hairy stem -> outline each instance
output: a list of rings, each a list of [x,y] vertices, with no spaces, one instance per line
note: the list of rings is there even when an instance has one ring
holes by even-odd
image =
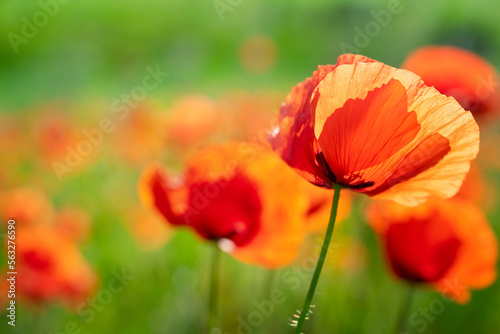
[[[338,185],[335,185],[334,190],[334,195],[329,222],[325,237],[320,254],[309,288],[307,295],[300,313],[300,317],[297,323],[296,334],[300,334],[305,321],[307,316],[309,312],[310,307],[321,272],[324,264],[334,228],[336,219],[340,195],[340,192],[342,187]]]

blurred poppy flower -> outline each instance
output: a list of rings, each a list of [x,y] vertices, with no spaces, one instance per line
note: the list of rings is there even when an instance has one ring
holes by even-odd
[[[304,196],[306,187],[313,187],[298,176],[270,151],[259,151],[255,146],[241,142],[233,142],[209,147],[198,152],[187,162],[185,171],[182,177],[174,177],[160,167],[151,166],[145,170],[139,184],[139,193],[144,204],[149,207],[154,207],[173,226],[190,226],[204,239],[217,241],[222,248],[241,261],[271,268],[287,265],[294,259],[308,230],[306,215],[311,206],[308,197]]]
[[[30,123],[30,135],[35,149],[32,154],[39,158],[41,165],[52,168],[52,164],[55,160],[61,163],[65,163],[68,155],[71,155],[71,149],[76,150],[78,145],[85,137],[79,131],[74,120],[67,114],[63,113],[54,107],[43,109],[39,109],[34,119]],[[84,165],[88,163],[88,159],[82,159],[84,163],[80,168]]]
[[[15,219],[18,224],[22,224],[23,226],[34,225],[52,225],[55,216],[54,209],[48,197],[40,189],[31,187],[20,187],[9,190],[0,193],[0,217],[2,217],[2,221],[6,222],[10,219]]]
[[[126,118],[120,121],[119,125],[113,135],[113,144],[114,142],[113,152],[118,153],[119,156],[127,162],[136,166],[143,166],[152,159],[156,159],[160,153],[164,148],[164,142],[163,135],[165,125],[165,121],[151,106],[146,103],[142,103],[129,112]]]
[[[458,190],[470,166],[470,161],[476,157],[479,147],[479,130],[471,114],[467,112],[452,98],[442,95],[434,88],[425,86],[420,77],[406,70],[397,69],[363,56],[346,54],[339,57],[336,65],[319,66],[312,76],[296,86],[288,96],[280,111],[280,125],[270,133],[270,141],[273,148],[286,162],[310,182],[322,187],[333,188],[335,183],[345,188],[371,196],[393,200],[406,205],[416,205],[432,195],[445,198],[453,196]]]
[[[477,119],[493,114],[498,114],[500,106],[500,93],[498,88],[500,83],[497,71],[491,64],[479,56],[467,50],[451,46],[426,46],[413,51],[405,61],[402,67],[411,71],[422,77],[426,85],[433,86],[441,93],[455,98],[466,110],[470,110]]]
[[[206,97],[201,95],[190,95],[179,99],[170,109],[166,121],[166,138],[168,142],[184,148],[198,144],[210,137],[214,132],[218,125],[218,117],[219,119],[217,104],[213,101]]]
[[[82,301],[92,292],[96,285],[96,276],[79,251],[74,241],[61,234],[56,229],[45,226],[31,226],[29,227],[21,227],[16,230],[17,258],[17,266],[16,293],[26,300],[36,304],[44,302],[58,300],[69,305],[73,306]]]
[[[16,291],[23,298],[31,302],[38,303],[54,300],[58,300],[72,305],[90,294],[96,283],[95,275],[81,255],[77,247],[77,242],[83,239],[89,231],[89,218],[85,212],[76,208],[66,208],[56,213],[47,196],[40,189],[27,187],[20,187],[0,193],[0,216],[5,223],[11,219],[16,220],[16,267],[18,274],[16,281]]]
[[[375,203],[368,209],[368,220],[378,235],[394,274],[399,277],[414,283],[424,283],[434,286],[437,290],[450,296],[461,304],[465,302],[470,298],[469,288],[477,289],[486,287],[493,283],[496,277],[496,264],[498,252],[498,246],[496,238],[483,213],[474,205],[463,200],[455,199],[445,201],[436,199],[419,206],[411,208],[388,202],[384,203]]]
[[[76,132],[72,127],[70,120],[64,115],[54,111],[42,112],[32,124],[32,133],[34,141],[37,144],[41,154],[48,162],[60,158],[66,154],[66,146],[77,143],[77,137]]]

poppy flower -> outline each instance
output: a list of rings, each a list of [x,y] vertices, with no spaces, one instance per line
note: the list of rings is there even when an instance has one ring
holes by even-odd
[[[201,237],[208,240],[217,241],[222,248],[241,261],[271,268],[287,265],[294,259],[308,231],[306,215],[311,206],[308,197],[304,195],[306,187],[313,187],[298,176],[271,151],[259,150],[251,144],[242,142],[230,142],[225,144],[211,146],[199,151],[187,162],[185,171],[181,177],[175,177],[159,166],[151,166],[144,171],[139,184],[139,194],[144,204],[157,210],[173,226],[192,228]]]
[[[148,103],[142,103],[130,111],[126,118],[120,121],[120,126],[117,126],[113,134],[113,153],[118,154],[120,158],[134,166],[143,166],[149,161],[160,154],[164,147],[164,141],[162,137],[164,131],[165,121]]]
[[[29,302],[36,303],[59,300],[66,304],[73,306],[82,301],[91,294],[96,285],[96,275],[82,256],[76,245],[75,241],[60,233],[57,229],[46,226],[30,226],[28,227],[19,227],[16,232],[17,255],[16,268],[18,273],[16,281],[16,293]]]
[[[172,143],[183,149],[199,143],[210,138],[218,126],[218,117],[220,116],[218,112],[217,103],[202,95],[190,95],[181,98],[171,107],[167,116],[166,125],[166,139]]]
[[[416,205],[432,195],[444,198],[452,197],[458,190],[470,166],[470,161],[476,157],[479,147],[479,129],[471,114],[463,109],[454,99],[440,94],[435,88],[426,86],[420,77],[406,70],[397,69],[363,56],[347,54],[339,57],[336,65],[319,66],[312,76],[293,88],[280,110],[279,126],[270,133],[270,145],[286,162],[310,182],[320,187],[333,188],[335,184],[348,189],[375,197],[390,199],[406,205]]]
[[[496,264],[498,253],[498,244],[496,238],[483,213],[473,204],[459,199],[443,200],[435,199],[416,207],[411,208],[388,202],[382,203],[375,203],[368,209],[368,221],[378,235],[394,274],[402,279],[415,283],[423,283],[428,284],[460,303],[466,302],[470,296],[469,288],[477,289],[484,288],[493,283],[496,277]]]
[[[0,216],[5,223],[10,219],[15,219],[18,224],[27,225],[50,225],[53,223],[55,215],[54,209],[49,199],[44,192],[37,188],[27,187],[18,187],[0,193]]]
[[[54,110],[41,112],[32,124],[32,130],[34,142],[38,145],[38,149],[44,159],[50,162],[55,159],[59,159],[66,154],[66,146],[70,145],[74,146],[77,142],[78,137],[70,121],[67,116]]]
[[[499,77],[497,71],[492,65],[482,58],[474,53],[467,50],[451,46],[427,46],[418,49],[412,52],[405,61],[402,67],[411,71],[422,77],[423,80],[426,85],[433,86],[441,93],[455,98],[466,110],[470,110],[477,119],[491,114],[498,114],[500,106],[500,97],[498,88],[499,82]]]
[[[37,188],[19,187],[0,193],[0,215],[5,223],[12,218],[16,221],[16,268],[18,273],[16,281],[16,292],[25,300],[35,303],[58,300],[72,306],[81,301],[92,292],[96,283],[96,276],[79,251],[77,243],[86,236],[90,223],[86,213],[76,208],[68,208],[56,212],[47,196]]]

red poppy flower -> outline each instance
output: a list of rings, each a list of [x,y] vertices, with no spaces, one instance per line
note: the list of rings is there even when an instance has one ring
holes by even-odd
[[[35,188],[15,188],[0,194],[0,216],[6,224],[11,219],[16,220],[16,267],[18,274],[16,281],[16,293],[29,302],[40,303],[47,301],[59,300],[73,306],[87,297],[95,287],[97,281],[96,276],[81,254],[76,244],[86,236],[90,223],[86,213],[76,208],[66,208],[56,213],[47,195]],[[3,298],[8,295],[2,293]],[[1,303],[5,301],[0,297]]]
[[[371,196],[390,199],[409,205],[415,205],[432,195],[445,198],[453,196],[458,190],[470,166],[470,161],[476,157],[479,147],[479,130],[471,114],[467,112],[452,98],[446,97],[433,88],[425,86],[420,77],[406,70],[397,69],[363,56],[347,54],[340,56],[336,65],[319,66],[312,76],[296,86],[288,96],[280,111],[280,126],[272,131],[270,141],[273,148],[287,163],[309,181],[321,187],[332,188],[335,183],[345,188]]]
[[[308,184],[309,185],[304,187],[304,196],[307,196],[309,204],[306,214],[306,225],[310,233],[322,231],[327,228],[330,216],[333,199],[332,192],[328,189],[318,187]],[[336,221],[337,224],[348,218],[351,210],[352,202],[351,194],[348,192],[342,192],[338,207]]]
[[[484,288],[492,284],[496,277],[496,264],[498,252],[497,240],[483,213],[474,205],[463,200],[455,199],[445,201],[435,199],[416,207],[411,208],[388,202],[382,203],[375,203],[368,209],[368,220],[378,235],[394,274],[401,278],[412,282],[429,284],[459,302],[465,302],[470,298],[469,288]]]
[[[17,223],[24,226],[33,225],[49,225],[53,224],[55,217],[54,209],[49,199],[44,192],[37,188],[25,187],[18,187],[0,193],[0,216],[3,222],[6,222],[10,219],[16,219]]]
[[[167,140],[172,143],[183,149],[199,143],[210,138],[218,127],[218,119],[220,115],[217,108],[217,103],[206,97],[201,95],[184,96],[180,99],[171,107],[166,119],[166,132]]]
[[[56,229],[46,226],[32,226],[18,228],[16,233],[17,253],[17,268],[18,274],[16,282],[16,291],[23,298],[31,302],[39,303],[46,301],[59,300],[68,304],[75,305],[90,295],[96,285],[96,276],[79,251],[75,242],[61,233]]]
[[[307,222],[307,214],[311,207],[310,199],[304,195],[307,187],[313,187],[298,176],[271,151],[259,151],[256,147],[246,143],[231,142],[226,144],[208,147],[198,152],[187,162],[186,169],[182,177],[174,177],[158,166],[151,166],[145,170],[139,184],[139,193],[144,204],[149,207],[154,207],[171,224],[177,226],[187,226],[195,230],[204,239],[219,241],[221,246],[239,260],[268,267],[279,267],[290,263],[295,257],[308,231]],[[317,210],[323,210],[322,205],[327,205],[329,201],[321,201]],[[331,197],[327,192],[325,196]]]
[[[483,117],[493,113],[498,114],[500,106],[500,97],[498,88],[499,82],[498,74],[494,67],[481,57],[469,51],[457,47],[447,46],[427,46],[416,50],[411,53],[405,61],[402,67],[411,71],[422,77],[426,85],[433,86],[440,92],[445,95],[454,97],[464,108],[471,111],[475,117]]]
[[[57,213],[54,226],[60,233],[69,238],[78,242],[82,241],[86,239],[89,233],[90,227],[90,220],[86,212],[82,210],[75,207],[67,207]]]

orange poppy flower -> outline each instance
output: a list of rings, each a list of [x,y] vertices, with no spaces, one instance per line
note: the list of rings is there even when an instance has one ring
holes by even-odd
[[[18,224],[22,224],[23,226],[34,225],[49,225],[53,223],[55,214],[52,204],[44,192],[37,188],[25,187],[19,187],[0,193],[0,216],[3,222],[6,222],[10,219],[15,219]]]
[[[260,151],[253,145],[242,142],[232,142],[221,145],[208,147],[200,151],[187,162],[186,169],[182,177],[174,177],[160,167],[151,166],[145,170],[139,183],[139,193],[144,204],[149,207],[154,207],[173,226],[188,226],[196,231],[202,238],[217,241],[222,248],[241,261],[271,268],[287,265],[294,259],[308,230],[306,215],[311,206],[308,197],[304,196],[306,187],[313,187],[300,178],[270,151]]]
[[[479,129],[470,113],[465,111],[454,99],[441,94],[434,88],[425,86],[420,77],[406,70],[397,69],[363,56],[346,54],[339,57],[336,65],[319,66],[312,76],[296,86],[288,96],[280,111],[280,125],[270,133],[270,141],[273,148],[287,163],[309,181],[321,187],[332,188],[334,184],[371,196],[394,200],[405,205],[416,205],[432,195],[445,198],[453,196],[458,190],[470,166],[470,161],[476,157],[479,147]]]
[[[498,246],[496,238],[483,213],[474,205],[466,201],[455,199],[445,201],[436,199],[416,207],[411,208],[388,202],[384,203],[375,203],[368,209],[368,220],[378,235],[394,274],[401,278],[412,282],[430,284],[443,293],[460,303],[466,302],[470,298],[469,288],[477,289],[486,287],[493,283],[496,277],[496,264],[498,252]]]
[[[499,77],[497,72],[494,67],[485,60],[472,52],[457,47],[447,46],[426,46],[418,49],[412,52],[405,61],[402,67],[411,71],[422,77],[426,85],[433,86],[440,92],[445,95],[454,97],[464,108],[471,111],[475,117],[482,117],[492,113],[498,113],[500,106],[500,97],[498,88],[499,84]]]
[[[52,300],[60,300],[71,305],[75,305],[89,295],[96,286],[96,276],[79,251],[74,241],[61,234],[55,229],[45,226],[20,227],[16,231],[17,257],[17,267],[16,292],[28,301],[37,303]]]
[[[32,124],[33,128],[32,130],[35,143],[39,146],[38,148],[43,157],[50,162],[55,159],[58,159],[66,154],[66,146],[74,144],[77,142],[77,138],[76,131],[72,128],[72,124],[66,115],[53,111],[46,111],[39,115]]]
[[[165,122],[162,115],[155,112],[154,108],[147,103],[142,103],[129,112],[127,117],[120,121],[119,126],[116,126],[116,130],[113,134],[114,145],[113,148],[113,153],[117,153],[121,158],[133,165],[142,167],[149,161],[157,157],[162,151],[164,147],[164,140],[163,135]]]
[[[310,233],[322,231],[328,226],[333,199],[332,194],[330,190],[314,186],[310,184],[306,183],[307,184],[304,188],[304,196],[307,196],[309,204],[306,214],[306,225]],[[342,192],[338,206],[336,223],[339,223],[347,218],[351,212],[352,198],[348,192]]]
[[[215,102],[204,96],[200,95],[190,95],[179,99],[171,108],[167,116],[166,135],[168,141],[179,146],[181,148],[185,148],[197,144],[209,138],[218,125],[218,120],[219,116],[217,106]]]
[[[137,207],[134,206],[127,210],[123,218],[124,221],[127,228],[138,244],[141,248],[148,251],[152,251],[157,249],[164,245],[170,238],[173,230],[163,223],[163,218],[156,212],[147,209],[141,206]]]

